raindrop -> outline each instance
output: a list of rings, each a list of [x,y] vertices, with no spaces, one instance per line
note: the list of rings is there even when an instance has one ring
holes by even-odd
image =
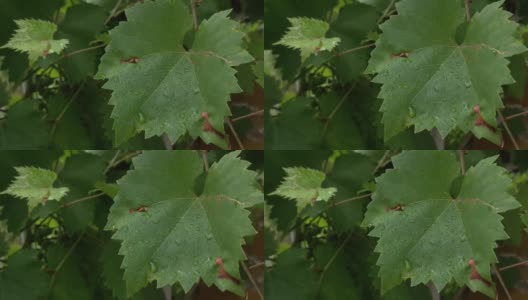
[[[465,86],[466,88],[470,88],[472,86],[471,82],[467,81],[466,83],[465,81]]]

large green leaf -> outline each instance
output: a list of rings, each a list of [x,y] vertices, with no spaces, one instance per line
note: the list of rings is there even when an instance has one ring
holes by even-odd
[[[0,120],[0,149],[5,150],[32,150],[44,148],[49,143],[49,127],[42,117],[42,113],[37,110],[32,100],[21,100],[9,108],[7,115],[7,118]]]
[[[279,255],[273,268],[266,273],[265,282],[265,291],[266,299],[275,300],[315,300],[317,295],[317,278],[316,273],[311,270],[309,262],[306,258],[306,254],[304,249],[292,248]]]
[[[223,261],[225,270],[234,277],[239,277],[238,262],[246,258],[241,246],[244,242],[244,237],[255,233],[248,216],[250,212],[244,209],[262,201],[262,193],[258,191],[255,185],[256,174],[246,169],[250,164],[237,158],[238,152],[232,152],[213,165],[203,175],[202,160],[197,153],[189,151],[167,152],[149,151],[133,159],[135,169],[118,181],[120,190],[110,211],[107,229],[116,231],[114,238],[123,241],[120,252],[124,257],[122,266],[128,294],[132,295],[151,281],[156,280],[159,287],[178,282],[187,291],[201,279],[208,285],[215,284],[222,290],[227,289],[242,295],[242,287],[233,285],[231,279],[219,278],[219,268],[216,262],[220,257]]]
[[[21,250],[9,258],[8,262],[8,266],[6,270],[0,272],[0,300],[11,300],[16,299],[33,300],[42,299],[45,295],[48,284],[48,277],[44,272],[40,270],[40,265],[37,260],[35,251],[27,250]]]
[[[452,280],[493,297],[495,290],[483,281],[491,281],[490,265],[497,261],[494,251],[497,240],[508,239],[501,223],[502,218],[499,214],[518,207],[519,203],[507,192],[511,184],[511,179],[505,174],[506,170],[494,164],[496,157],[487,158],[470,168],[459,183],[460,170],[454,153],[445,151],[407,151],[393,158],[394,168],[377,178],[377,188],[365,217],[364,224],[376,226],[369,235],[379,238],[376,250],[380,255],[378,261],[383,291],[387,291],[409,278],[412,285],[432,281],[439,290]],[[472,260],[475,265],[475,270],[483,279],[472,278],[470,264]]]
[[[207,142],[213,141],[210,131],[203,130],[205,122],[202,113],[207,113],[211,124],[217,131],[224,132],[224,119],[231,114],[227,104],[230,100],[230,94],[241,92],[236,79],[234,66],[249,62],[254,59],[242,48],[244,34],[237,30],[238,24],[228,18],[229,11],[223,11],[215,14],[201,23],[190,49],[184,47],[184,36],[192,27],[192,17],[187,7],[179,0],[161,0],[137,5],[127,10],[127,22],[123,22],[109,33],[112,39],[101,60],[98,76],[109,80],[104,87],[113,91],[110,103],[114,108],[112,113],[117,144],[121,144],[140,131],[145,131],[147,137],[166,133],[173,142],[188,132],[194,137],[200,136]],[[222,141],[214,141],[221,146],[226,146]]]
[[[372,55],[368,70],[380,73],[374,78],[374,82],[383,84],[379,97],[385,100],[381,108],[386,140],[403,131],[406,127],[414,125],[416,132],[437,128],[441,135],[445,136],[454,129],[459,128],[465,132],[472,130],[479,137],[484,137],[498,143],[501,139],[493,134],[494,129],[487,128],[496,126],[496,111],[503,107],[500,95],[502,90],[501,86],[513,83],[506,58],[527,50],[520,41],[514,38],[518,25],[509,19],[511,14],[500,8],[503,1],[494,2],[473,16],[464,33],[460,28],[465,22],[465,12],[459,0],[405,0],[397,3],[398,14],[380,26],[383,32]],[[487,124],[479,120],[479,113]],[[477,108],[481,111],[476,113]]]

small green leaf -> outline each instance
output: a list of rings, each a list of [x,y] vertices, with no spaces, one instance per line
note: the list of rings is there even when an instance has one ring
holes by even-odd
[[[53,37],[57,29],[57,25],[48,21],[28,19],[23,19],[14,21],[19,26],[15,33],[6,45],[1,48],[10,48],[16,51],[25,52],[29,54],[29,61],[35,61],[39,57],[45,57],[53,53],[59,54],[63,50],[65,49],[69,42],[67,39],[54,40]]]
[[[326,177],[323,172],[317,170],[301,167],[294,167],[290,168],[283,168],[287,175],[284,180],[278,188],[270,195],[277,195],[288,199],[297,200],[297,207],[299,211],[312,204],[316,201],[327,201],[334,196],[337,190],[333,187],[327,188],[322,188],[321,186]]]
[[[330,51],[337,47],[340,42],[340,38],[326,38],[325,36],[330,27],[328,23],[320,20],[302,17],[300,18],[289,18],[289,20],[292,25],[284,36],[274,45],[281,45],[301,50],[301,55],[304,59],[308,58],[311,54],[317,53],[321,51]]]
[[[31,210],[40,203],[44,203],[50,200],[60,200],[68,193],[69,189],[65,187],[58,188],[54,188],[53,185],[58,175],[54,172],[49,170],[33,167],[15,167],[18,174],[13,182],[2,194],[7,194],[28,200],[28,205]]]

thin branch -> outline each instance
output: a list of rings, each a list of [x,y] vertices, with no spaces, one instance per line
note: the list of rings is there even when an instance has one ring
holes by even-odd
[[[124,12],[124,11],[133,6],[134,6],[139,3],[143,1],[144,0],[139,0],[137,1],[136,1],[126,5],[122,8],[117,11],[113,16],[114,17],[118,16]]]
[[[349,242],[353,235],[353,232],[350,232],[346,238],[327,263],[324,268],[319,279],[318,286],[318,291],[320,291],[321,286],[325,276],[328,270],[335,260],[339,254],[344,248],[348,242]]]
[[[264,300],[264,297],[251,273],[249,269],[244,261],[242,261],[241,264],[250,281],[254,287],[261,300]]]
[[[372,44],[369,44],[353,48],[336,53],[334,56],[339,57],[353,52],[368,48],[373,47],[377,44],[373,43],[370,43]]]
[[[467,23],[469,23],[471,21],[470,6],[470,1],[472,0],[465,0],[464,2],[465,6],[466,18]]]
[[[493,270],[503,289],[506,295],[508,300],[512,300],[512,298],[501,276],[499,271],[497,269],[495,265],[493,265]]]
[[[253,117],[251,116],[262,115],[264,112],[264,110],[258,110],[260,111],[253,112],[246,115],[235,118],[234,118],[230,121],[234,123],[236,122],[247,118]]]
[[[373,171],[372,173],[375,174],[381,168],[389,161],[390,161],[390,150],[386,150],[384,154]],[[386,159],[389,158],[389,160]]]
[[[389,12],[390,13],[392,8],[395,4],[396,0],[391,0],[391,1],[385,10],[382,16],[378,19],[377,23],[380,24],[385,18],[389,16]]]
[[[61,260],[57,266],[54,270],[52,277],[50,281],[49,287],[51,288],[53,285],[56,278],[56,276],[66,261],[71,255],[73,252],[73,251],[75,248],[79,243],[84,234],[84,232],[79,235],[79,236],[72,246]]]
[[[122,0],[118,0],[111,13],[105,21],[105,25],[109,23],[111,19],[115,16],[118,9],[122,2]]]
[[[518,150],[520,149],[519,146],[516,141],[508,125],[504,118],[504,117],[500,111],[498,111],[498,113],[499,117],[505,128],[516,150]]]
[[[52,142],[54,138],[56,131],[58,125],[61,120],[71,105],[76,99],[85,85],[86,81],[84,81],[79,87],[74,94],[70,100],[65,106],[59,114],[57,118],[53,121],[53,124],[50,135],[50,142]]]
[[[260,262],[258,263],[257,263],[254,265],[248,267],[250,270],[265,266],[265,262]]]
[[[105,174],[112,168],[114,164],[121,152],[121,150],[120,150],[116,151],[116,152],[114,156],[108,164],[107,168],[104,170],[103,174]]]
[[[197,31],[198,29],[198,21],[196,5],[197,5],[196,0],[190,0],[191,10],[192,11],[193,23],[194,31]]]
[[[334,202],[333,204],[328,207],[330,208],[334,208],[332,207],[338,206],[343,204],[360,200],[367,198],[368,198],[374,194],[370,193],[368,194],[367,194],[355,197],[342,200],[338,202]]]
[[[226,123],[227,123],[237,142],[241,150],[245,150],[243,144],[240,139],[231,122],[229,119],[226,119]]]
[[[523,116],[527,116],[528,115],[528,111],[524,111],[524,112],[519,113],[505,117],[505,121],[506,119],[507,121],[515,118]]]
[[[204,165],[204,167],[207,173],[209,170],[209,164],[207,154],[207,150],[201,150],[202,157]]]
[[[114,167],[118,165],[124,161],[125,161],[138,155],[142,153],[142,151],[135,151],[137,152],[132,152],[125,155],[121,158],[116,161],[112,167]]]
[[[322,134],[321,139],[324,139],[327,133],[330,123],[339,110],[350,95],[353,91],[355,87],[355,85],[353,85],[345,94],[335,107],[328,117],[325,123]]]
[[[528,260],[527,260],[525,261],[524,261],[507,266],[500,268],[499,271],[501,271],[501,272],[509,269],[518,267],[523,266],[527,266],[528,264]]]
[[[83,53],[95,50],[103,47],[107,45],[105,44],[101,44],[99,45],[87,48],[81,49],[65,54],[60,59],[67,58]]]
[[[459,155],[459,158],[460,164],[462,175],[465,175],[466,172],[465,163],[464,150],[460,150],[458,151]]]
[[[68,202],[64,203],[62,206],[62,208],[66,208],[82,202],[93,199],[98,198],[106,194],[103,192],[102,192],[91,196],[89,196],[75,200]]]

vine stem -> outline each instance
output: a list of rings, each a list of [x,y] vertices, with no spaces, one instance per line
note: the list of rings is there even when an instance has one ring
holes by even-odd
[[[466,20],[468,24],[471,20],[470,7],[470,1],[472,0],[464,0],[466,16]]]
[[[209,170],[209,164],[207,154],[207,150],[202,150],[201,152],[204,165],[205,171],[208,172]]]
[[[135,151],[137,152],[132,152],[125,155],[121,158],[116,161],[112,166],[113,167],[117,166],[118,165],[124,161],[125,161],[138,155],[142,153],[142,151]]]
[[[122,2],[122,0],[118,0],[111,13],[105,21],[105,25],[109,23],[112,18],[113,18]]]
[[[191,9],[192,13],[193,21],[194,31],[197,31],[198,29],[198,21],[196,5],[196,0],[190,0]]]
[[[345,94],[339,102],[335,107],[328,117],[328,118],[325,123],[322,134],[321,139],[324,139],[325,135],[326,136],[329,126],[330,123],[335,116],[346,100],[350,95],[355,87],[355,83]]]
[[[61,208],[66,208],[82,202],[93,199],[98,198],[106,194],[103,192],[97,194],[90,196],[89,196],[75,200],[68,202],[63,204]]]
[[[104,44],[102,44],[95,46],[82,49],[77,50],[63,55],[61,58],[61,59],[66,58],[80,54],[98,49],[103,47],[107,45],[103,43]]]
[[[254,287],[261,300],[264,300],[264,297],[257,284],[254,278],[249,269],[244,261],[241,261],[241,264],[250,281]]]
[[[246,115],[235,118],[232,119],[231,122],[234,123],[238,121],[252,117],[252,116],[261,115],[264,113],[264,110],[258,110],[260,111],[253,112]]]
[[[327,263],[324,268],[319,279],[318,286],[318,293],[319,293],[322,283],[326,274],[328,270],[335,260],[339,254],[350,240],[352,238],[353,232],[350,232],[346,238],[333,255]]]
[[[226,124],[227,122],[228,126],[233,134],[241,150],[245,150],[243,144],[240,139],[231,122],[229,119],[226,119]]]
[[[522,266],[528,265],[528,260],[524,261],[507,266],[500,268],[499,271],[501,271],[501,272],[509,269],[517,267]]]
[[[114,156],[108,164],[107,168],[104,170],[103,174],[106,174],[113,166],[121,152],[121,150],[120,150],[116,151],[116,152]]]
[[[79,95],[81,90],[83,89],[86,82],[87,81],[83,81],[83,82],[76,91],[70,100],[65,106],[54,121],[53,124],[50,135],[50,143],[52,142],[56,132],[57,127],[59,123],[71,105]]]
[[[53,285],[56,278],[56,276],[66,261],[71,255],[73,252],[73,251],[79,243],[84,234],[84,232],[79,235],[79,236],[72,246],[61,260],[57,266],[54,270],[50,283],[49,287],[51,288]]]
[[[520,150],[519,146],[516,141],[505,119],[504,118],[503,114],[499,111],[498,112],[499,117],[505,128],[516,150]]]
[[[248,269],[252,270],[253,269],[259,268],[260,267],[265,266],[265,262],[260,262],[258,263],[257,263],[253,265],[248,267]]]
[[[508,120],[507,121],[515,118],[528,115],[528,111],[523,111],[525,112],[518,113],[504,118],[506,119],[504,120]]]
[[[378,19],[377,23],[379,24],[387,17],[388,17],[390,12],[392,8],[395,4],[396,0],[391,0],[391,1],[385,10],[382,16]]]
[[[387,158],[390,158],[390,150],[386,150],[384,154],[373,171],[372,174],[376,174],[376,172],[386,164],[391,159],[387,160]]]
[[[459,158],[460,164],[462,175],[465,175],[466,172],[465,163],[464,150],[460,150],[458,151],[459,155]]]
[[[371,197],[373,194],[374,193],[371,193],[367,194],[351,198],[350,198],[333,203],[329,208],[334,208],[332,207],[338,206],[343,204],[360,200]]]
[[[506,295],[508,300],[512,300],[512,298],[501,276],[499,271],[497,269],[495,265],[493,265],[493,268],[494,272]]]
[[[369,44],[353,48],[336,53],[334,56],[338,57],[344,55],[360,50],[368,48],[373,47],[377,44],[374,43],[370,43],[372,44]]]

